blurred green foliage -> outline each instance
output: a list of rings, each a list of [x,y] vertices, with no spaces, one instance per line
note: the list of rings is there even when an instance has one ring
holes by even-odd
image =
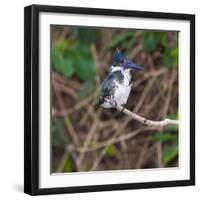
[[[63,119],[54,119],[51,124],[53,125],[51,127],[52,131],[51,129],[52,133],[52,145],[55,147],[59,147],[64,145],[64,135],[65,127]]]
[[[65,161],[64,166],[64,171],[67,172],[74,172],[75,170],[75,165],[73,160],[69,155],[68,157]]]
[[[88,96],[94,92],[95,89],[95,85],[91,82],[93,81],[85,81],[82,85],[78,93],[78,100],[80,101],[84,99]]]
[[[168,166],[174,159],[178,157],[178,125],[171,125],[166,128],[164,132],[160,132],[156,133],[151,136],[151,140],[158,142],[163,142],[163,149],[162,154],[163,162],[164,166]],[[176,120],[178,120],[178,111],[176,114],[168,116],[168,118]]]
[[[161,133],[157,133],[153,135],[152,136],[152,140],[157,141],[167,142],[171,142],[172,140],[172,142],[177,139],[177,137],[169,133],[163,133],[165,134]]]
[[[162,47],[167,47],[167,33],[165,32],[143,32],[144,42],[144,48],[150,52],[152,52],[156,50],[159,46]]]
[[[52,44],[52,59],[53,69],[58,72],[62,74],[66,79],[72,78],[72,76],[76,76],[77,77],[81,80],[83,81],[94,80],[96,75],[96,70],[94,61],[91,54],[90,48],[92,43],[94,43],[99,40],[100,34],[99,36],[99,31],[96,29],[75,28],[71,30],[71,37],[66,38],[62,38],[56,41]]]
[[[165,64],[169,70],[171,70],[173,65],[179,66],[178,65],[178,38],[176,38],[175,43],[174,41],[173,45],[169,45],[169,41],[168,34],[167,32],[143,32],[144,42],[144,48],[151,53],[153,53],[156,49],[160,48],[163,54],[162,56],[163,60],[163,64]]]
[[[65,37],[61,37],[53,41],[51,50],[52,62],[52,66],[53,70],[61,74],[66,79],[77,79],[81,82],[81,86],[77,94],[77,101],[81,101],[87,97],[95,91],[95,83],[94,83],[97,73],[95,63],[91,53],[91,46],[95,44],[97,48],[102,38],[102,33],[100,29],[96,28],[89,28],[77,27],[75,28],[70,28],[70,33]],[[102,41],[107,44],[105,51],[113,51],[117,48],[126,52],[131,52],[138,43],[142,44],[143,49],[152,56],[157,50],[161,55],[161,62],[168,70],[172,69],[174,65],[178,67],[178,38],[171,42],[170,41],[168,32],[130,31],[125,30],[123,31],[118,31],[110,41]],[[167,130],[153,134],[151,140],[155,142],[163,142],[163,149],[162,153],[164,166],[168,166],[174,159],[178,157],[178,126],[169,126]],[[52,119],[52,146],[64,152],[65,143],[64,137],[65,127],[63,119]],[[64,164],[64,171],[69,172],[76,171],[74,161],[69,155]],[[112,158],[118,154],[116,146],[113,144],[109,144],[106,149],[106,156]],[[178,119],[178,114],[169,116],[168,117],[172,119]],[[90,146],[95,146],[97,142],[96,140],[92,140]],[[178,87],[175,83],[173,86],[173,90],[177,91]]]
[[[115,157],[115,156],[117,152],[117,150],[114,144],[111,144],[107,146],[106,155],[109,157]]]
[[[162,156],[163,154],[163,160],[164,166],[166,166],[172,162],[170,161],[173,161],[176,157],[177,159],[178,153],[178,142],[175,142],[171,144],[166,144],[163,149]]]
[[[101,38],[101,34],[100,29],[92,28],[83,28],[72,28],[71,30],[70,37],[65,38],[61,38],[55,41],[52,45],[52,57],[53,69],[62,74],[67,80],[73,76],[79,77],[78,78],[83,81],[94,80],[96,75],[96,70],[94,61],[92,57],[90,48],[92,44],[97,45]],[[136,32],[128,31],[124,31],[118,33],[112,40],[108,42],[108,49],[114,49],[119,48],[124,50],[128,50],[134,47],[139,39],[142,38],[143,40],[143,45],[144,49],[150,53],[154,53],[157,49],[161,50],[163,63],[170,71],[173,65],[178,66],[178,38],[176,38],[173,44],[169,44],[168,32],[152,32],[146,31],[136,34]]]
[[[126,49],[131,49],[129,48],[133,47],[137,40],[136,36],[135,38],[135,33],[133,32],[123,32],[119,34],[112,39],[108,45],[108,48],[118,48],[119,46]]]
[[[108,48],[119,48],[126,50],[130,50],[128,49],[134,48],[134,46],[141,37],[143,40],[143,46],[149,53],[153,53],[158,49],[162,50],[162,54],[163,64],[170,70],[171,70],[173,65],[179,66],[178,65],[178,42],[177,38],[172,46],[169,45],[169,41],[168,34],[167,32],[140,32],[142,33],[136,35],[135,32],[125,31],[127,32],[124,32],[120,33],[111,40],[108,45]]]
[[[101,37],[100,30],[95,28],[73,28],[72,31],[73,37],[80,40],[78,41],[81,43],[85,43],[83,44],[89,45],[93,43],[97,43],[100,39]]]
[[[168,166],[176,157],[177,159],[178,153],[178,137],[177,132],[165,132],[161,133],[159,132],[160,133],[156,133],[150,138],[154,141],[159,142],[163,142],[164,144],[162,153],[163,161],[164,166]]]

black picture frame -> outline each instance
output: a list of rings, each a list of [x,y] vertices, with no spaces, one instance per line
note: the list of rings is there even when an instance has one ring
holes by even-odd
[[[32,5],[24,8],[24,14],[24,192],[31,195],[55,194],[64,193],[88,192],[103,191],[116,190],[135,189],[150,188],[165,187],[180,186],[195,185],[195,15],[187,14],[164,13],[158,12],[130,11],[122,10],[100,9],[93,8],[71,7],[52,6],[42,5]],[[74,13],[79,14],[102,15],[115,17],[116,16],[133,17],[176,20],[188,20],[190,24],[190,98],[190,180],[165,181],[159,182],[137,183],[120,184],[98,185],[74,187],[39,188],[39,12],[59,13]]]

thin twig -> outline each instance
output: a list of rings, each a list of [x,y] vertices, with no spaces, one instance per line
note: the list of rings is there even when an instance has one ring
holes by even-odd
[[[164,119],[167,115],[170,103],[171,97],[171,90],[172,92],[171,87],[172,87],[177,75],[176,70],[173,70],[170,81],[169,82],[169,87],[167,88],[170,88],[167,93],[167,94],[164,107],[163,110],[162,116]],[[163,167],[163,162],[162,147],[162,141],[159,141],[157,145],[157,149],[158,161],[158,165],[159,167]],[[163,135],[162,131],[162,127],[161,130],[161,132]]]
[[[97,47],[93,44],[92,44],[90,49],[91,49],[92,56],[95,62],[96,70],[99,75],[100,64],[97,51],[96,48]],[[100,85],[100,77],[98,76],[97,75],[95,81],[96,79],[96,87],[98,88]]]
[[[69,156],[68,152],[65,152],[61,159],[58,167],[56,171],[58,173],[59,173],[63,172],[65,163]]]
[[[163,127],[167,125],[178,125],[178,120],[174,120],[170,119],[167,118],[161,121],[153,121],[140,116],[128,110],[127,109],[120,105],[114,104],[116,103],[108,99],[104,99],[108,102],[114,107],[118,110],[123,112],[123,113],[140,122],[146,125],[150,126]]]
[[[125,140],[129,140],[134,137],[143,132],[148,131],[158,130],[160,128],[156,127],[152,127],[148,126],[147,127],[143,127],[139,128],[132,132],[128,133],[127,134],[116,137],[116,135],[115,135],[109,139],[104,141],[97,144],[93,147],[87,149],[81,148],[76,149],[81,152],[86,152],[95,151],[101,148],[105,147],[105,148],[109,145],[117,143]]]
[[[56,89],[65,93],[69,95],[74,98],[78,97],[77,96],[77,94],[74,90],[67,86],[63,84],[61,84],[58,82],[56,82],[55,79],[53,84],[55,84]]]
[[[92,125],[88,134],[85,140],[83,145],[83,149],[86,150],[88,147],[93,137],[96,132],[94,131],[97,129],[98,125],[98,120],[99,122],[98,115],[100,114],[98,114],[94,116],[93,125]],[[78,161],[77,161],[80,165],[84,159],[85,153],[85,151],[81,151],[83,152],[80,152],[80,154],[78,158]]]
[[[151,88],[156,80],[155,76],[154,78],[153,78],[149,81],[142,94],[138,103],[134,109],[134,112],[138,112],[142,106],[146,98],[146,97],[148,94]]]
[[[96,169],[99,165],[101,161],[105,155],[107,151],[108,147],[108,146],[102,150],[99,156],[98,158],[97,156],[97,158],[94,162],[92,166],[89,170],[89,171],[93,171],[96,170]]]
[[[155,77],[155,78],[166,73],[167,72],[166,68],[162,68],[158,70],[152,70],[148,72],[147,72],[139,79],[135,81],[134,80],[133,87],[135,88],[139,86],[143,81],[145,81],[150,78]]]
[[[70,119],[68,118],[70,117],[65,117],[64,120],[64,122],[72,139],[74,143],[74,144],[79,145],[81,144],[80,140],[76,132]]]
[[[149,140],[146,140],[144,144],[141,149],[139,156],[139,158],[135,166],[136,169],[140,169],[142,166],[145,159],[145,156],[148,149],[148,146]]]
[[[96,98],[97,92],[95,92],[89,96],[75,105],[75,106],[72,107],[67,109],[63,109],[63,110],[59,112],[55,111],[54,115],[58,117],[64,117],[69,115],[70,114],[71,114],[76,111],[82,108],[88,104],[90,103],[90,101],[94,99],[95,96]]]

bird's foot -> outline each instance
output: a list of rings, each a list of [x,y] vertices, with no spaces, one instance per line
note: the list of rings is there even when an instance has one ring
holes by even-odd
[[[113,103],[115,107],[117,107],[117,103],[114,99],[113,102]]]
[[[116,101],[114,99],[112,104],[115,106],[113,107],[115,107],[119,106],[118,105]],[[121,104],[122,108],[120,111],[121,113],[124,112],[125,106],[126,105],[122,105]]]
[[[125,108],[122,104],[122,110],[121,108],[120,112],[123,113]]]

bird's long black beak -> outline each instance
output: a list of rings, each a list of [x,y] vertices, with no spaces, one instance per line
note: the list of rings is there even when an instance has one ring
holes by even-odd
[[[144,69],[142,67],[132,62],[128,62],[130,63],[126,63],[124,67],[127,69],[127,68],[129,69],[138,70],[136,71],[141,71]]]

